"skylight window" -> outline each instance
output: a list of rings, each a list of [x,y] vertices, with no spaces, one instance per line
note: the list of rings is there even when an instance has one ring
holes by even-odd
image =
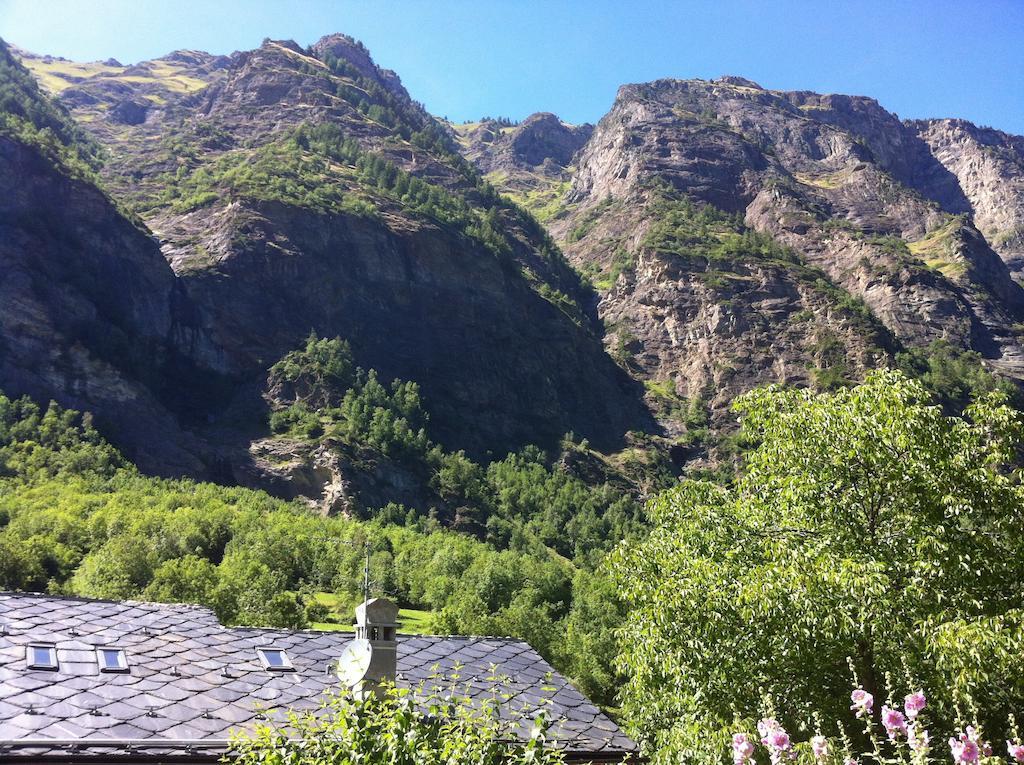
[[[30,669],[51,670],[58,670],[58,663],[55,645],[49,644],[34,644],[28,646],[26,650],[26,659],[27,665]]]
[[[97,661],[101,672],[128,672],[129,670],[126,654],[123,649],[97,647]]]
[[[289,658],[283,649],[271,647],[257,649],[258,654],[264,669],[275,671],[293,671],[294,668]]]

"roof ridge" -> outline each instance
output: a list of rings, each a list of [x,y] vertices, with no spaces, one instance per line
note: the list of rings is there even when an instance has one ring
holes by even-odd
[[[206,611],[216,616],[212,608],[200,604],[186,603],[172,603],[129,599],[121,600],[83,596],[32,592],[33,591],[0,590],[0,597],[9,597],[59,600],[68,602],[97,603],[125,606],[134,606],[143,605],[169,609]]]
[[[172,603],[129,599],[121,600],[74,595],[57,594],[12,590],[0,590],[0,597],[9,597],[59,600],[67,602],[100,603],[121,606],[152,606],[163,609],[203,611],[212,614],[222,628],[226,630],[247,630],[269,632],[282,632],[290,634],[326,634],[336,632],[343,633],[348,631],[341,630],[293,629],[295,628],[252,625],[224,625],[210,607],[199,604],[187,603]],[[506,635],[474,635],[454,634],[410,633],[398,632],[399,636],[410,638],[430,637],[444,639],[475,640],[496,640],[519,643],[529,646],[529,642],[522,638]]]
[[[299,629],[284,627],[271,627],[251,625],[221,625],[227,630],[236,631],[247,630],[251,631],[296,634],[328,635],[332,634],[347,635],[355,634],[346,630],[338,630],[307,628]],[[398,637],[411,638],[427,638],[471,640],[489,640],[519,643],[529,646],[529,642],[524,639],[512,636],[482,635],[446,634],[424,633],[411,633],[397,632]]]

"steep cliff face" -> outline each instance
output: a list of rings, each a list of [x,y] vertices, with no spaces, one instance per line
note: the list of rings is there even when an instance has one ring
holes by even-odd
[[[991,246],[1002,258],[1018,279],[1024,271],[1024,137],[1010,135],[990,128],[980,128],[964,120],[945,119],[909,122],[909,126],[928,146],[937,161],[955,177],[967,200],[975,223]]]
[[[161,473],[202,472],[195,442],[182,429],[159,397],[181,368],[174,344],[195,342],[193,330],[176,319],[176,304],[184,298],[156,244],[115,209],[108,198],[87,182],[68,177],[31,146],[0,135],[0,268],[5,276],[0,281],[0,388],[10,395],[27,395],[95,413],[97,423],[145,470]]]
[[[600,341],[532,287],[514,264],[429,222],[404,220],[399,214],[379,220],[344,214],[326,215],[267,201],[231,211],[227,227],[232,237],[246,239],[245,247],[230,251],[211,268],[194,268],[181,275],[221,353],[227,373],[247,376],[261,372],[313,331],[322,336],[343,336],[351,342],[361,363],[379,370],[384,377],[419,381],[434,417],[434,435],[444,442],[482,454],[492,448],[496,453],[530,442],[552,443],[573,428],[610,447],[639,412],[613,363],[602,353]]]
[[[180,64],[200,84],[178,92],[164,89],[162,107],[126,124],[102,98],[87,103],[80,93],[107,91],[112,74],[93,75],[58,94],[93,137],[117,157],[100,170],[105,186],[135,209],[159,241],[180,308],[203,341],[163,328],[175,352],[228,385],[187,401],[192,426],[208,444],[212,463],[251,460],[249,446],[265,417],[257,391],[268,367],[314,332],[350,340],[360,364],[420,384],[433,418],[432,436],[451,447],[498,455],[532,442],[553,446],[567,430],[589,438],[597,446],[614,449],[628,429],[650,425],[634,385],[604,352],[597,326],[581,307],[586,290],[537,224],[488,190],[451,144],[446,130],[409,97],[395,74],[377,68],[360,44],[334,34],[305,49],[289,41],[267,41],[258,49],[223,58],[193,56]],[[155,86],[146,81],[147,91],[118,94],[133,101],[145,100]],[[229,468],[235,473],[259,469],[249,464]],[[131,88],[136,79],[121,77],[119,83]]]
[[[676,391],[686,396],[711,386],[721,401],[747,387],[770,380],[806,380],[808,369],[821,368],[823,344],[853,375],[899,345],[923,345],[940,338],[980,352],[994,368],[1018,378],[1024,375],[1024,355],[1018,325],[1024,315],[1024,293],[967,215],[969,197],[918,134],[870,99],[767,91],[744,79],[726,78],[712,82],[668,80],[624,87],[582,151],[562,212],[549,224],[571,260],[603,290],[599,313],[616,327],[642,377],[672,381]],[[791,265],[767,267],[751,246],[729,253],[700,246],[709,231],[688,223],[670,247],[653,248],[649,232],[664,215],[665,200],[740,216],[733,236],[747,229],[766,235],[793,255]],[[805,268],[818,270],[816,294],[796,287]],[[885,329],[859,321],[864,311],[845,311],[861,301]],[[758,317],[754,323],[720,321],[734,310],[737,317]],[[716,293],[705,289],[709,281],[729,288]],[[721,242],[728,229],[709,232]],[[620,342],[612,332],[607,344]]]
[[[94,183],[90,166],[97,152],[63,111],[51,105],[0,42],[0,272],[0,389],[9,395],[26,395],[93,412],[97,422],[145,470],[166,473],[200,472],[197,444],[184,430],[161,398],[174,402],[173,387],[184,371],[195,372],[175,347],[202,344],[202,339],[187,320],[186,299],[157,245],[139,223],[130,219]]]

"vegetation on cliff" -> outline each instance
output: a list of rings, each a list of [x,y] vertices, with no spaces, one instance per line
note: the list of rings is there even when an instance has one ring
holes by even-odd
[[[357,453],[390,459],[421,479],[429,499],[420,507],[401,507],[392,503],[381,509],[365,509],[367,516],[420,526],[429,519],[484,539],[499,549],[530,549],[537,543],[579,563],[593,562],[595,555],[641,530],[641,508],[620,479],[618,488],[607,482],[587,482],[550,464],[546,455],[534,446],[483,466],[460,452],[448,452],[427,438],[428,418],[415,383],[394,380],[389,387],[380,382],[375,371],[356,367],[348,344],[338,339],[322,339],[312,335],[303,348],[290,353],[272,367],[267,381],[275,408],[270,417],[271,430],[331,446],[344,444]],[[581,447],[570,442],[565,445],[570,451]],[[670,475],[661,475],[661,481],[670,482]]]
[[[13,57],[4,41],[0,39],[0,135],[6,134],[35,147],[51,160],[63,167],[73,175],[93,179],[103,152],[69,116],[64,109],[56,105],[41,92],[36,81],[20,62]]]

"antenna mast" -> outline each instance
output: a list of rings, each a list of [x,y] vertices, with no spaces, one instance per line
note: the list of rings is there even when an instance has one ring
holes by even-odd
[[[370,599],[370,545],[367,539],[365,546],[364,580],[363,585],[363,589],[364,603]]]

